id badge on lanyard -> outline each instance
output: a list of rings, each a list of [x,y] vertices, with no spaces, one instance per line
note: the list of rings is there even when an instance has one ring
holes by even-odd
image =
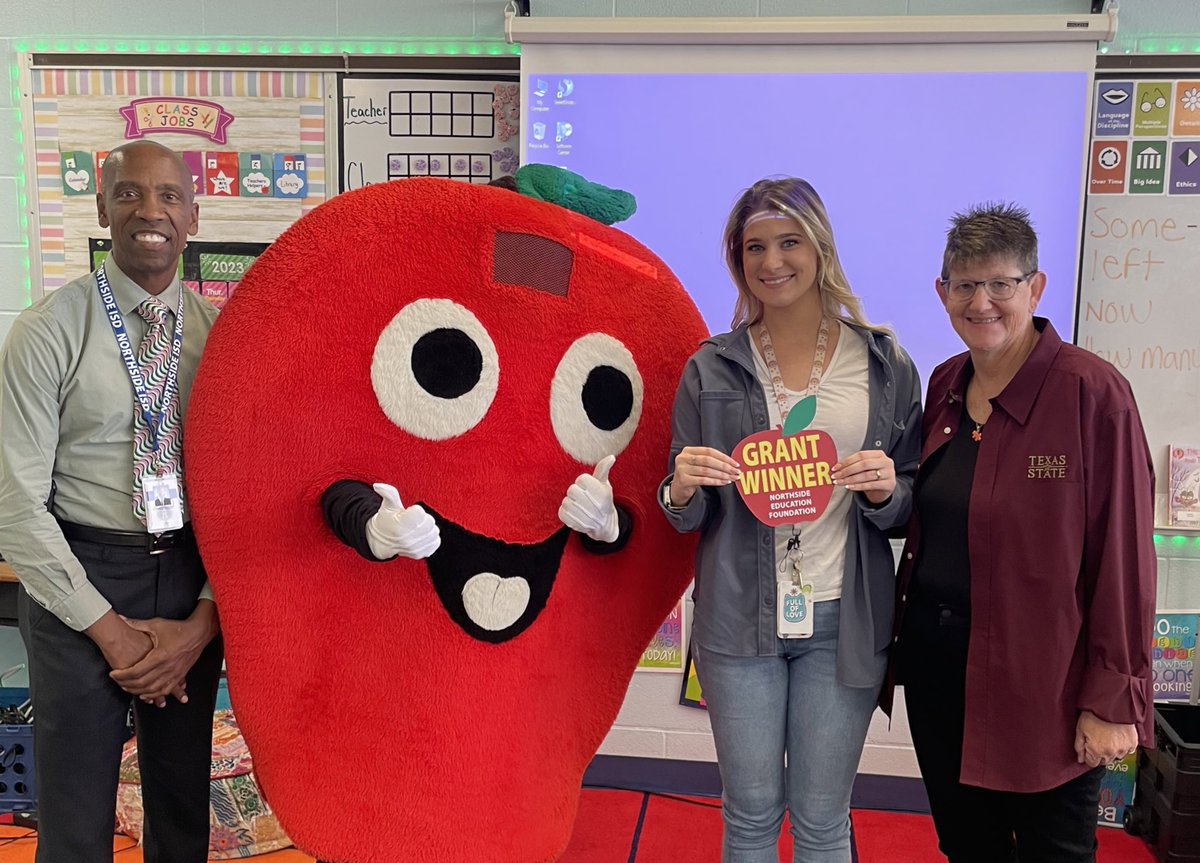
[[[160,446],[159,431],[171,399],[176,391],[184,328],[182,287],[175,315],[175,325],[159,414],[154,414],[141,369],[134,355],[120,311],[117,305],[105,271],[102,267],[96,271],[95,278],[107,318],[112,328],[122,359],[134,388],[138,403],[156,453]],[[140,478],[146,512],[146,524],[148,532],[157,534],[183,528],[183,518],[181,488],[178,475],[174,470],[160,472],[148,471]]]
[[[803,587],[793,583],[779,582],[777,586],[777,633],[780,638],[807,638],[813,636],[813,605]]]
[[[802,554],[800,550],[800,539],[798,531],[788,542],[788,552],[781,568],[785,577],[777,582],[777,635],[781,638],[810,638],[813,634],[813,604],[811,600],[812,586],[804,584],[801,568]]]
[[[147,531],[156,534],[182,528],[184,524],[180,486],[176,472],[172,470],[161,473],[147,472],[142,478],[142,487],[145,506]]]

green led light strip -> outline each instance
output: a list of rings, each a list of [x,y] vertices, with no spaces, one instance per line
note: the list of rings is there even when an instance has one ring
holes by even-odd
[[[1178,534],[1168,537],[1162,534],[1156,533],[1153,536],[1154,543],[1158,545],[1168,541],[1175,546],[1181,546],[1189,544],[1196,546],[1200,546],[1200,536],[1192,535],[1187,536]]]
[[[93,40],[60,38],[17,41],[13,45],[17,52],[54,53],[195,54],[325,55],[338,54],[361,55],[446,55],[487,56],[520,55],[520,45],[494,42],[444,41],[425,40],[415,41],[380,41],[312,40],[290,41],[209,39],[99,39]]]
[[[10,87],[11,104],[17,107],[17,123],[12,139],[15,144],[16,166],[15,180],[20,218],[20,227],[21,245],[25,253],[21,258],[22,262],[21,283],[21,297],[25,307],[32,303],[32,281],[30,251],[28,205],[25,170],[24,133],[20,118],[21,95],[19,77],[21,68],[15,64],[8,66]]]

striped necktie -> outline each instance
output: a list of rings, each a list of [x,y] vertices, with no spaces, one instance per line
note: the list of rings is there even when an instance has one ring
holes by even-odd
[[[178,471],[181,445],[178,398],[175,394],[159,422],[157,449],[135,395],[134,404],[134,455],[133,506],[135,514],[143,523],[147,519],[141,479],[149,472],[160,474],[170,470]],[[137,360],[141,368],[153,416],[158,420],[162,412],[162,399],[167,376],[173,337],[172,326],[168,324],[172,311],[156,297],[149,297],[137,306],[135,312],[147,322],[147,330],[137,351]]]

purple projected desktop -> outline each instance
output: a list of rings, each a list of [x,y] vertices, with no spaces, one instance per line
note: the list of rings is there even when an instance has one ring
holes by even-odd
[[[735,295],[721,260],[720,235],[730,207],[742,189],[766,175],[793,175],[809,179],[823,197],[831,217],[842,263],[872,322],[892,325],[926,380],[936,364],[963,349],[934,293],[950,214],[973,203],[1002,199],[1018,202],[1031,211],[1040,240],[1040,265],[1049,278],[1039,313],[1050,317],[1064,340],[1072,340],[1090,76],[1081,72],[1006,73],[734,75],[529,74],[523,119],[528,161],[560,165],[595,181],[630,191],[638,200],[637,214],[618,226],[643,242],[668,264],[691,294],[713,332],[727,331]]]

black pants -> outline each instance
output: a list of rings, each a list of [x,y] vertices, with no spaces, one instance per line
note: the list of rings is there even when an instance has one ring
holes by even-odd
[[[34,713],[34,755],[39,828],[36,863],[111,863],[119,763],[123,745],[129,737],[127,717],[133,706],[144,807],[144,857],[147,863],[202,863],[207,859],[209,828],[209,791],[213,711],[222,660],[222,646],[219,637],[207,646],[187,677],[187,705],[168,697],[166,708],[148,705],[122,691],[108,676],[109,668],[98,648],[87,636],[68,627],[21,590],[18,601],[20,626],[28,653],[30,686]],[[71,541],[71,547],[91,581],[119,613],[131,618],[185,618],[192,612],[206,576],[194,543],[155,556],[132,548]]]
[[[901,640],[901,671],[910,730],[942,851],[951,863],[1089,863],[1095,862],[1098,797],[1104,768],[1099,766],[1056,788],[1036,793],[999,792],[959,783],[964,726],[966,660],[969,625],[965,619],[943,609],[925,609],[909,608]]]

